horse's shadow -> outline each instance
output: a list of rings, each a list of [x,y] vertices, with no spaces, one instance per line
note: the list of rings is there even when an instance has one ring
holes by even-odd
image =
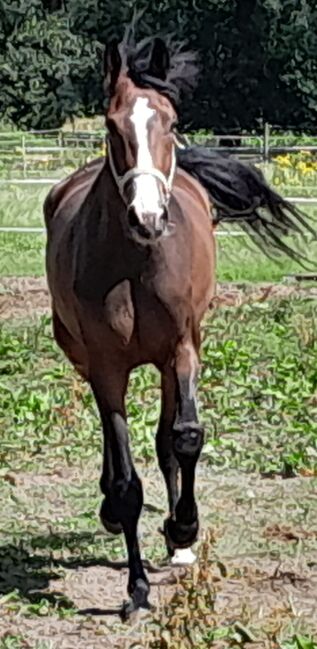
[[[118,571],[127,567],[127,561],[112,561],[104,557],[100,558],[82,558],[78,556],[71,556],[67,558],[54,558],[52,554],[52,547],[56,550],[66,547],[78,549],[82,546],[95,543],[96,535],[91,533],[74,533],[60,535],[53,534],[45,536],[31,537],[27,543],[19,543],[0,546],[0,600],[6,596],[11,596],[23,601],[29,606],[40,606],[44,601],[56,609],[73,610],[78,614],[87,615],[120,615],[121,608],[106,609],[92,608],[79,610],[73,602],[61,592],[55,591],[48,591],[51,580],[57,581],[64,578],[58,569],[73,570],[92,567],[107,567],[112,570]],[[156,572],[153,567],[147,566],[148,572]]]
[[[66,559],[57,559],[52,556],[52,546],[57,549],[67,546],[79,548],[84,544],[93,544],[96,535],[88,533],[71,533],[64,535],[54,535],[32,537],[28,544],[24,543],[11,544],[0,546],[0,599],[10,596],[22,600],[29,606],[40,606],[43,601],[57,609],[74,609],[77,614],[102,615],[111,615],[120,613],[120,609],[89,609],[80,611],[72,601],[61,592],[48,590],[51,580],[57,581],[63,578],[57,568],[71,569],[86,568],[94,566],[105,566],[117,571],[128,566],[126,562],[113,562],[107,559],[71,557]]]

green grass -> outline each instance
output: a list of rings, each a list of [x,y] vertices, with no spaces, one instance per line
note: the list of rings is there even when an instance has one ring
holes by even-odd
[[[51,186],[50,184],[42,186],[36,185],[28,185],[24,186],[18,185],[4,186],[0,187],[0,194],[1,198],[0,207],[0,227],[43,227],[43,205],[45,198],[49,191]]]
[[[223,307],[205,324],[202,351],[203,366],[200,383],[201,416],[208,432],[204,454],[207,461],[220,469],[231,467],[265,471],[282,471],[287,467],[317,470],[317,372],[316,361],[317,339],[316,335],[317,313],[316,302],[308,299],[289,299],[281,301],[269,301],[233,309]],[[53,447],[58,458],[71,464],[94,456],[101,449],[100,425],[90,390],[78,379],[51,338],[51,324],[47,317],[37,323],[16,325],[2,324],[0,331],[1,384],[0,405],[2,435],[0,457],[0,467],[35,465],[38,458],[49,458]],[[154,455],[153,435],[159,414],[159,386],[157,373],[150,367],[144,367],[133,373],[128,400],[128,411],[131,424],[134,453],[140,459],[151,460]]]
[[[45,237],[40,233],[18,233],[0,232],[0,277],[11,276],[32,276],[39,277],[44,275],[45,271]]]
[[[264,255],[247,237],[239,237],[219,236],[217,239],[217,279],[221,282],[281,282],[288,275],[299,273],[304,273],[305,269],[299,264],[285,255],[273,260]],[[312,263],[310,273],[314,267],[317,271],[317,242],[311,242],[308,250],[304,251]],[[296,240],[292,239],[288,243],[296,249]],[[239,231],[238,225],[232,225],[230,229],[234,231]],[[317,208],[310,210],[315,219],[317,213]]]
[[[284,256],[280,260],[272,261],[255,248],[251,250],[246,244],[245,239],[241,237],[218,237],[217,242],[217,278],[219,282],[281,282],[286,275],[306,272],[299,264]],[[0,276],[42,276],[45,272],[44,258],[45,254],[45,236],[40,233],[8,233],[0,232]],[[317,244],[312,244],[309,254],[312,259],[317,258]]]
[[[301,266],[284,256],[277,261],[270,260],[253,245],[247,237],[222,237],[218,236],[218,255],[217,276],[219,281],[277,282],[282,280],[285,275],[302,271]],[[49,190],[49,185],[41,186],[32,185],[24,186],[9,186],[0,187],[0,227],[43,227],[43,203]],[[44,239],[41,235],[29,234],[0,233],[0,276],[9,275],[34,275],[38,276],[43,274]],[[292,193],[313,195],[314,189],[311,177],[303,177],[303,182],[308,183],[306,187],[295,188],[279,187],[279,191],[285,195]],[[307,213],[316,224],[317,217],[317,206],[305,208]],[[313,260],[317,259],[317,244],[310,244],[309,257]],[[269,180],[272,176],[274,165],[270,165],[266,170]],[[44,175],[63,175],[62,171],[58,170],[48,173],[44,171]],[[238,225],[234,224],[228,229],[239,231]],[[67,174],[66,168],[63,173]]]
[[[157,630],[145,646],[150,649],[185,649],[183,628],[190,638],[197,628],[202,633],[196,649],[215,647],[247,648],[253,642],[270,642],[273,649],[317,649],[310,625],[294,613],[291,604],[265,620],[252,617],[242,590],[240,610],[235,619],[230,604],[223,619],[218,619],[214,611],[214,584],[208,581],[219,562],[231,589],[246,572],[245,590],[253,574],[243,563],[243,555],[251,557],[260,572],[264,553],[270,558],[264,577],[268,582],[283,560],[291,561],[296,572],[305,556],[308,565],[315,566],[316,548],[315,480],[261,481],[255,486],[254,474],[317,475],[317,306],[314,300],[294,298],[222,309],[206,321],[202,350],[202,368],[199,391],[201,419],[206,427],[206,439],[201,466],[206,473],[205,483],[200,476],[197,483],[204,526],[212,526],[212,537],[208,544],[208,560],[199,573],[189,573],[184,582],[187,591],[182,596],[180,587],[154,617]],[[126,555],[122,538],[104,535],[100,530],[97,513],[100,502],[98,482],[102,443],[99,417],[90,391],[78,378],[52,340],[50,319],[46,317],[30,322],[0,323],[0,485],[2,505],[0,515],[0,649],[57,649],[64,634],[60,627],[59,639],[42,640],[41,623],[63,624],[70,620],[81,628],[83,618],[78,617],[75,601],[62,589],[69,575],[103,565],[105,558],[115,560]],[[132,373],[127,402],[133,454],[145,478],[146,513],[142,525],[142,556],[156,562],[162,560],[165,552],[162,538],[155,533],[165,514],[162,477],[153,478],[154,438],[159,412],[159,377],[151,366]],[[268,259],[256,249],[250,249],[245,238],[218,237],[218,281],[277,282],[290,273],[301,272],[301,267],[284,257],[279,264]],[[0,276],[44,275],[44,237],[40,234],[0,234]],[[42,205],[49,187],[1,187],[0,226],[43,226]],[[263,531],[269,524],[292,526],[308,534],[295,543],[263,537]],[[278,187],[282,194],[310,195],[316,191],[311,176],[299,187]],[[91,625],[92,645],[98,647],[100,638],[114,631],[105,623]],[[59,175],[59,170],[42,168],[37,174],[51,177]],[[233,547],[241,557],[239,565],[230,565]],[[310,258],[317,259],[317,244],[309,249]],[[316,207],[306,210],[316,219]],[[139,647],[146,642],[142,628]],[[29,624],[37,630],[29,635]],[[59,586],[49,588],[52,579]]]
[[[303,271],[300,265],[284,256],[277,260],[272,260],[268,258],[251,243],[248,237],[228,237],[220,236],[217,238],[218,250],[217,277],[219,281],[277,282],[282,280],[285,275]],[[44,272],[44,252],[45,238],[40,234],[30,233],[26,234],[8,233],[0,233],[0,276],[24,276],[28,275],[41,276]],[[49,186],[40,187],[36,186],[14,186],[5,189],[1,188],[0,217],[0,227],[43,227],[43,202],[49,190]],[[312,243],[307,255],[314,261],[317,257],[317,243]],[[317,206],[307,208],[307,212],[316,223],[317,217]],[[239,231],[238,225],[234,224],[228,229]],[[297,243],[293,239],[292,246]]]
[[[250,249],[246,244],[246,240],[242,237],[218,237],[217,242],[217,278],[219,282],[281,282],[286,275],[306,272],[300,265],[284,256],[280,260],[272,261],[254,247]],[[44,258],[45,254],[45,236],[40,233],[18,233],[0,232],[0,276],[42,276],[45,272]],[[317,244],[312,244],[309,253],[311,259],[317,259]]]
[[[260,480],[260,473],[313,474],[317,473],[317,303],[306,297],[219,309],[205,324],[202,351],[202,369],[199,389],[200,415],[206,430],[206,442],[196,484],[204,532],[213,530],[200,551],[200,567],[187,574],[175,590],[166,585],[166,600],[156,612],[139,645],[153,649],[184,649],[193,645],[178,643],[176,634],[200,634],[199,649],[206,649],[223,641],[225,647],[247,648],[252,640],[271,640],[278,649],[317,649],[311,633],[316,621],[306,622],[288,602],[286,593],[277,591],[272,611],[262,618],[251,611],[249,598],[270,585],[273,574],[285,565],[286,574],[299,574],[303,560],[314,569],[316,553],[316,480]],[[4,634],[0,629],[0,649],[56,649],[60,640],[40,641],[44,626],[51,623],[62,638],[67,624],[77,629],[89,624],[91,645],[98,648],[103,636],[118,632],[118,619],[112,625],[107,619],[90,621],[77,613],[82,580],[105,570],[106,560],[118,560],[125,556],[123,539],[101,533],[97,514],[101,499],[98,485],[102,444],[99,418],[89,389],[81,382],[52,340],[50,319],[46,317],[30,322],[9,322],[0,324],[0,494],[0,604]],[[133,454],[143,479],[146,506],[141,525],[142,556],[158,563],[165,557],[164,542],[156,529],[162,524],[166,506],[162,478],[153,467],[155,431],[159,414],[159,377],[151,367],[137,369],[132,375],[127,402]],[[98,584],[108,575],[119,589],[121,577],[108,571],[95,582],[84,581],[84,598],[90,583],[89,600],[94,606],[101,596]],[[215,589],[222,589],[226,598],[236,587],[239,593],[221,615],[214,610]],[[296,542],[265,534],[274,526],[294,530]],[[166,644],[160,644],[163,630]]]

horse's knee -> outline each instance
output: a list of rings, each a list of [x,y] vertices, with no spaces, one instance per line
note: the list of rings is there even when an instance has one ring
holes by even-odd
[[[117,516],[113,508],[110,497],[108,495],[103,501],[100,510],[100,519],[103,525],[108,532],[115,535],[122,533],[123,529],[122,525]]]
[[[135,526],[137,522],[141,512],[143,504],[143,496],[142,483],[136,475],[129,480],[123,479],[113,481],[107,489],[102,489],[105,494],[105,498],[102,503],[100,511],[100,519],[106,530],[113,534],[119,534],[126,529],[127,531],[131,526]]]
[[[130,523],[135,524],[140,516],[143,504],[143,496],[142,483],[136,474],[133,474],[130,480],[124,478],[114,481],[110,489],[110,498],[113,510],[118,520],[122,525],[123,527],[128,526]]]
[[[203,427],[194,421],[191,422],[178,422],[174,425],[173,434],[173,449],[176,457],[181,465],[187,459],[185,458],[192,459],[198,458],[204,442],[204,432]]]

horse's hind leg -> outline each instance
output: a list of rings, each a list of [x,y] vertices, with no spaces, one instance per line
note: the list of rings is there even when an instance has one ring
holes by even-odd
[[[175,373],[173,368],[169,367],[162,372],[162,406],[159,426],[156,438],[156,447],[159,465],[164,477],[167,489],[170,516],[174,516],[175,512],[175,508],[178,500],[178,479],[179,465],[174,453],[173,446],[173,426],[175,421],[177,402],[176,397],[177,383]]]
[[[142,565],[137,535],[137,526],[143,503],[143,496],[142,485],[134,467],[129,447],[129,437],[124,408],[124,398],[127,385],[127,373],[103,367],[102,376],[92,377],[92,385],[103,423],[104,439],[104,458],[103,471],[100,482],[101,489],[106,497],[101,509],[101,519],[107,529],[117,533],[122,529],[125,536],[128,552],[129,575],[128,590],[131,600],[123,607],[122,616],[126,619],[135,611],[141,608],[149,608],[148,598],[149,590],[149,584]]]
[[[194,491],[195,473],[196,466],[203,444],[203,428],[199,425],[196,404],[196,387],[198,368],[198,357],[193,343],[190,338],[180,342],[176,351],[175,362],[175,370],[177,379],[178,397],[178,404],[177,413],[173,429],[173,450],[181,470],[181,495],[175,509],[175,516],[171,516],[165,524],[165,530],[167,545],[171,553],[177,548],[188,548],[195,542],[198,532],[198,514]],[[192,560],[189,555],[188,560]]]

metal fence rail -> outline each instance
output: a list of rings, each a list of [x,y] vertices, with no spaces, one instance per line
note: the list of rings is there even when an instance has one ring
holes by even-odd
[[[4,226],[0,228],[0,232],[9,233],[38,233],[45,233],[45,228],[41,227],[24,227]],[[286,199],[291,203],[296,204],[317,205],[317,196],[313,198],[297,197],[290,197]],[[226,236],[243,237],[248,236],[247,233],[240,231],[222,231],[218,230],[215,234],[221,237]],[[53,179],[55,180],[45,179],[45,183],[55,183],[59,180]],[[0,184],[3,184],[3,180],[2,182]]]
[[[20,233],[25,234],[23,233],[31,234],[29,233],[43,234],[46,232],[45,228],[35,227],[0,227],[0,232],[9,233]],[[216,236],[226,236],[243,237],[248,236],[247,233],[240,231],[215,231]]]
[[[83,153],[86,149],[91,151],[104,143],[105,139],[104,133],[99,131],[66,131],[59,128],[47,131],[13,132],[0,132],[0,152],[16,157],[19,155],[24,164],[31,161],[32,154],[41,153],[57,154],[57,158],[70,150]],[[297,144],[295,136],[276,133],[272,133],[272,126],[266,122],[263,126],[263,132],[256,134],[215,134],[207,135],[201,143],[217,151],[245,157],[258,158],[268,162],[273,156],[304,151],[317,154],[317,136],[310,136],[310,140],[314,144]],[[294,145],[287,144],[291,140],[295,141]],[[228,146],[236,142],[238,146]],[[195,139],[199,143],[199,136]]]

